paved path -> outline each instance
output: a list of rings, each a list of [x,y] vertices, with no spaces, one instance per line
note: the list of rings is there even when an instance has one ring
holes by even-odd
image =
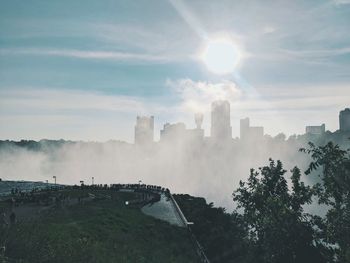
[[[176,225],[180,227],[186,227],[179,214],[173,202],[162,193],[160,201],[145,206],[141,209],[143,213],[144,213],[151,216],[168,222],[173,225]]]

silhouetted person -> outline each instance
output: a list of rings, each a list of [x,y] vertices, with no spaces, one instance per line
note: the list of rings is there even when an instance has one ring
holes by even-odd
[[[13,209],[15,206],[16,201],[15,198],[12,197],[11,200],[11,208]]]
[[[0,227],[6,226],[7,224],[6,220],[6,216],[5,212],[2,212],[0,215]]]
[[[10,215],[10,221],[11,225],[14,225],[16,222],[16,215],[13,211]]]

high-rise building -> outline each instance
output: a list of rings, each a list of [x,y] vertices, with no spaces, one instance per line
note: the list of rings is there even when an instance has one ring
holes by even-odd
[[[212,103],[211,108],[211,138],[218,140],[224,140],[231,139],[232,137],[232,128],[230,124],[230,105],[228,101],[224,100],[217,100]]]
[[[163,130],[160,131],[160,141],[176,142],[176,143],[180,141],[185,142],[198,142],[203,140],[204,136],[204,131],[201,126],[202,126],[203,118],[203,114],[199,113],[195,113],[195,120],[196,128],[192,129],[186,129],[186,128],[185,124],[181,122],[173,124],[167,123],[164,125]]]
[[[254,127],[250,126],[250,120],[249,118],[245,118],[240,120],[240,138],[243,139],[260,139],[263,137],[264,133],[264,128],[262,127]]]
[[[163,141],[183,141],[186,137],[186,127],[184,123],[181,122],[173,124],[167,123],[163,126],[163,130],[160,131],[160,140]]]
[[[245,118],[240,120],[240,138],[243,139],[246,137],[248,137],[250,125],[250,121],[249,118]]]
[[[350,109],[348,108],[345,109],[341,111],[340,110],[339,119],[340,131],[345,132],[350,132]]]
[[[203,114],[201,113],[196,113],[195,116],[195,120],[196,128],[199,129],[203,129],[201,128],[203,121]]]
[[[154,116],[149,117],[143,116],[137,116],[135,128],[135,144],[141,145],[148,144],[152,143],[154,140]]]
[[[319,126],[306,126],[306,133],[309,134],[317,135],[321,135],[325,133],[325,124],[323,124]]]
[[[195,129],[189,130],[190,135],[192,139],[198,140],[203,140],[204,136],[204,129],[202,129],[203,118],[203,114],[201,113],[196,113],[194,117],[195,117],[195,121],[196,127]]]

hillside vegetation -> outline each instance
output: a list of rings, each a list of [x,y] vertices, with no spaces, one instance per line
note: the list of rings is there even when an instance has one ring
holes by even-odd
[[[42,215],[33,217],[29,220],[22,220],[9,227],[3,227],[0,234],[0,243],[6,245],[5,257],[2,262],[196,262],[197,258],[186,230],[168,224],[145,215],[140,210],[137,206],[131,207],[125,205],[125,201],[135,199],[132,193],[104,192],[102,196],[109,197],[92,200],[84,200],[83,195],[80,199],[86,201],[75,204],[52,208]],[[85,194],[80,190],[70,190],[68,194],[73,198]],[[96,190],[95,195],[100,195]]]

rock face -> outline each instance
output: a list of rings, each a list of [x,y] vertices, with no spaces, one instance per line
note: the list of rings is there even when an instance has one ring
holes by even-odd
[[[169,222],[170,224],[179,226],[180,227],[186,227],[186,226],[177,210],[173,201],[164,194],[162,192],[160,201],[157,202],[152,204],[149,204],[145,206],[141,209],[143,213],[159,219],[165,221]]]

